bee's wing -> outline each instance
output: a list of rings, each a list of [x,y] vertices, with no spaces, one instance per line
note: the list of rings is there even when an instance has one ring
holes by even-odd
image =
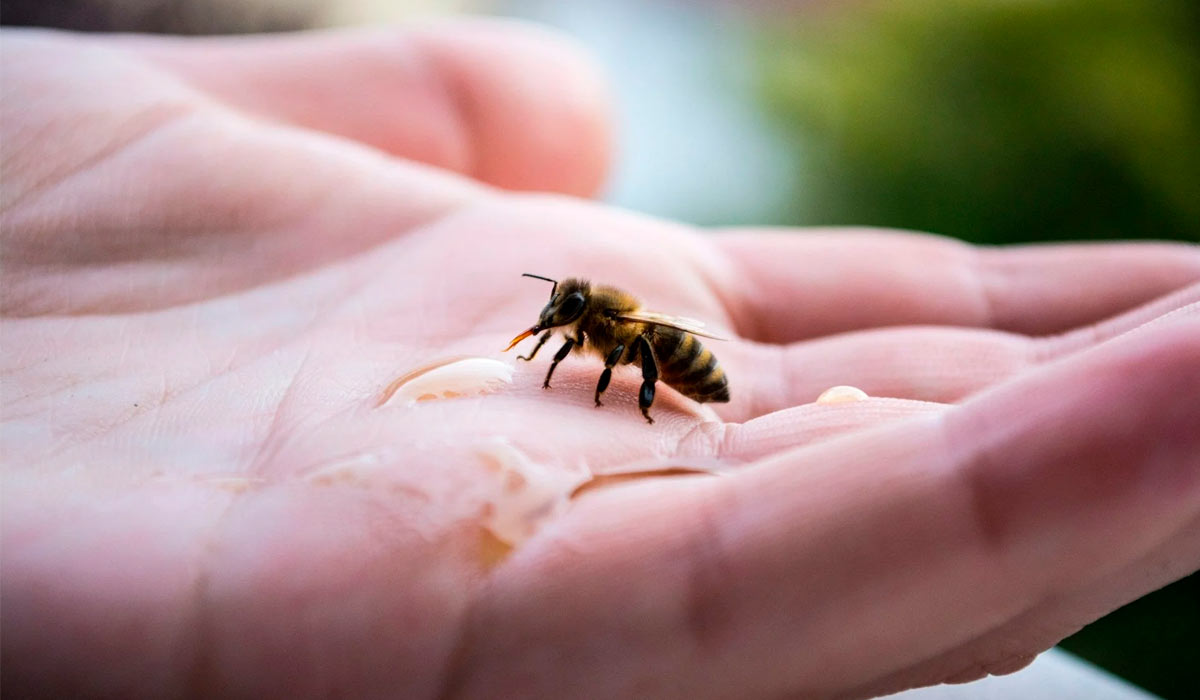
[[[704,330],[705,326],[703,322],[688,318],[675,316],[644,310],[635,310],[618,314],[617,319],[670,327],[696,335],[717,340],[729,340],[727,338],[713,334]]]

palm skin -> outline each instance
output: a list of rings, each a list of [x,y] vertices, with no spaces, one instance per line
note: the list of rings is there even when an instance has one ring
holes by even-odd
[[[1200,558],[1199,253],[1170,244],[980,250],[931,236],[871,231],[701,233],[565,197],[506,192],[541,188],[585,196],[600,182],[607,145],[602,100],[589,69],[556,41],[512,24],[415,28],[399,38],[376,33],[190,43],[23,33],[4,37],[3,682],[8,689],[93,695],[508,697],[720,697],[855,696],[1015,669],[1080,625],[1196,568]],[[738,337],[712,346],[731,378],[732,403],[703,409],[660,385],[651,426],[636,411],[637,372],[618,371],[600,409],[591,404],[600,361],[569,358],[542,390],[548,352],[518,367],[512,386],[490,396],[377,407],[383,387],[415,367],[456,355],[492,355],[536,319],[547,290],[519,274],[582,275],[631,290],[658,310],[705,319]],[[479,449],[500,440],[552,469],[718,459],[737,468],[727,476],[645,480],[589,493],[497,565],[485,555],[479,517],[499,485]],[[811,401],[832,384],[853,384],[882,399],[826,406]]]

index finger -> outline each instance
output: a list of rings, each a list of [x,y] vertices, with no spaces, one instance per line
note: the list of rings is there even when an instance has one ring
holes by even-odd
[[[974,247],[954,239],[908,232],[848,228],[776,232],[737,231],[715,235],[714,242],[730,263],[713,280],[740,335],[759,341],[780,343],[881,326],[928,324],[990,328],[1032,335],[1052,334],[1098,321],[1200,280],[1200,246],[1180,243],[1142,242],[1016,246],[1005,248]]]

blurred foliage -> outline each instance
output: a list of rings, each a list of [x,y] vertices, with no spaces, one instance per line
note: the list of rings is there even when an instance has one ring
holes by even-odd
[[[1200,240],[1200,4],[1192,0],[1047,0],[1039,3],[1004,0],[881,0],[817,5],[763,30],[760,71],[767,108],[795,139],[803,177],[794,224],[873,224],[932,231],[988,243],[1065,239],[1162,238]]]

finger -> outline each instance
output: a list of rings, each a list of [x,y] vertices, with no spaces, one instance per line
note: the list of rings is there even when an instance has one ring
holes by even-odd
[[[732,263],[714,279],[740,335],[759,341],[781,343],[877,326],[927,324],[985,327],[1034,335],[1054,333],[1103,319],[1200,280],[1200,247],[1185,244],[1145,243],[1022,246],[1009,248],[976,248],[948,238],[908,233],[854,229],[786,233],[740,232],[717,236],[714,241]]]
[[[1200,373],[1200,322],[1188,321],[1160,328],[1153,337],[1118,342],[1027,375],[942,416],[924,417],[781,454],[728,479],[666,482],[599,491],[543,537],[530,542],[499,569],[473,615],[454,688],[466,694],[567,691],[576,681],[570,661],[582,660],[605,669],[597,693],[695,697],[834,693],[920,662],[996,627],[1083,581],[1100,581],[1176,536],[1200,515]]]
[[[680,440],[674,452],[681,457],[715,457],[724,463],[746,463],[796,447],[808,445],[837,436],[923,415],[938,413],[947,409],[947,405],[931,402],[869,397],[842,403],[811,403],[769,413],[743,423],[729,423],[711,421],[700,423]]]
[[[458,172],[504,188],[561,192],[576,195],[593,195],[607,172],[611,141],[606,92],[596,67],[573,45],[555,34],[513,21],[454,21],[411,26],[400,29],[311,33],[272,37],[125,40],[127,45],[229,105],[258,115],[350,138],[397,155]]]
[[[812,403],[825,390],[838,385],[853,385],[871,396],[951,403],[1027,368],[1035,362],[1034,343],[1024,336],[981,329],[922,327],[871,330],[780,346],[767,344],[737,343],[721,351],[721,361],[730,379],[732,402],[716,409],[725,420],[742,421],[797,405]]]
[[[726,420],[740,421],[812,401],[829,387],[846,384],[858,387],[870,395],[946,403],[953,403],[1029,368],[1079,352],[1126,333],[1151,332],[1156,324],[1200,314],[1200,285],[1194,285],[1105,321],[1057,336],[1037,338],[993,330],[949,327],[886,328],[849,333],[780,346],[771,344],[735,343],[721,349],[721,362],[735,383],[732,403],[717,410]]]

